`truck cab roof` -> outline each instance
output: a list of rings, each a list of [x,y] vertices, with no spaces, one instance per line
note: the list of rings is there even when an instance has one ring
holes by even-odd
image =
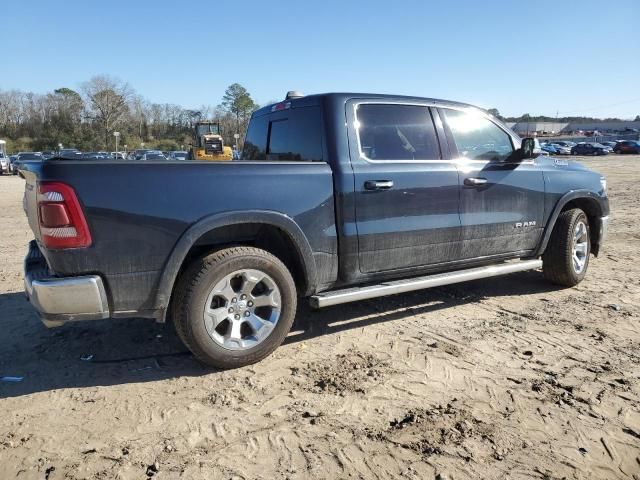
[[[435,104],[443,106],[452,106],[472,108],[479,108],[472,105],[448,100],[424,97],[373,93],[339,92],[329,92],[290,98],[285,98],[283,101],[267,105],[255,111],[252,115],[257,116],[264,115],[280,109],[289,108],[296,108],[319,105],[328,102],[335,105],[343,104],[350,100],[361,98],[386,100],[393,101],[426,103]]]

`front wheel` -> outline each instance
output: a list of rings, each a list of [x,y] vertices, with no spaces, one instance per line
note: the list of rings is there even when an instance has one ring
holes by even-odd
[[[295,284],[290,272],[279,259],[266,251],[251,247],[234,247],[218,251],[195,261],[181,276],[172,305],[173,320],[179,337],[198,359],[209,365],[220,368],[235,368],[258,362],[270,354],[281,344],[288,333],[295,317],[297,300]]]
[[[589,224],[586,214],[580,209],[576,208],[562,212],[557,220],[545,251],[542,257],[543,263],[543,270],[545,278],[554,283],[565,286],[574,286],[581,282],[586,275],[589,262],[589,257],[591,249]]]

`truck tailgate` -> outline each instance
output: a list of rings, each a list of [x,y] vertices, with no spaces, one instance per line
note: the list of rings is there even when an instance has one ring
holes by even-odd
[[[21,165],[20,170],[21,173],[25,179],[25,189],[23,199],[23,207],[27,217],[29,225],[34,234],[35,238],[39,241],[40,239],[40,235],[37,200],[38,187],[37,183],[40,175],[41,162],[26,162]]]

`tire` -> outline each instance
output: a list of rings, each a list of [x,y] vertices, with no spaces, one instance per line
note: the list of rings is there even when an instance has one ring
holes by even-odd
[[[258,362],[268,356],[283,342],[293,323],[297,305],[297,295],[295,283],[288,269],[278,258],[263,250],[251,247],[234,247],[220,250],[194,261],[180,277],[172,302],[171,312],[178,336],[189,350],[203,363],[220,369],[235,368]]]
[[[557,219],[550,238],[542,258],[543,262],[543,272],[546,279],[556,284],[569,287],[574,286],[581,282],[586,275],[591,249],[589,224],[586,214],[580,209],[576,208],[562,212]]]

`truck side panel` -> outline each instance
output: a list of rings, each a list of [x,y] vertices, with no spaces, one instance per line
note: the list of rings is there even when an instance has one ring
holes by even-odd
[[[31,172],[26,172],[27,190],[35,188],[35,177],[42,181],[62,181],[73,187],[82,204],[93,238],[93,245],[87,249],[42,250],[50,267],[59,276],[97,273],[104,277],[114,311],[148,310],[153,307],[157,285],[164,266],[178,240],[189,227],[204,217],[230,210],[258,210],[279,212],[289,217],[297,224],[308,239],[316,264],[318,283],[330,284],[337,274],[337,242],[334,215],[332,173],[328,164],[321,162],[177,162],[137,163],[129,161],[98,162],[50,161],[30,166]],[[34,194],[26,197],[28,214],[33,225],[36,215]]]

